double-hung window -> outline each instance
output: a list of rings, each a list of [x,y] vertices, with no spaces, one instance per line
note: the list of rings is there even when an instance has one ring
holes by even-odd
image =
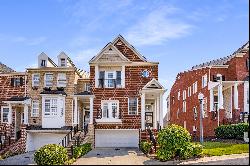
[[[192,93],[192,87],[190,87],[192,86],[188,87],[188,97],[190,97]]]
[[[107,72],[107,87],[109,88],[113,88],[115,85],[115,77],[114,72]]]
[[[38,117],[39,115],[39,100],[33,100],[32,103],[32,110],[31,117]]]
[[[57,102],[58,104],[57,98],[45,98],[44,103],[44,115],[49,116],[56,116],[57,114]]]
[[[194,84],[193,82],[193,93],[194,95],[197,91],[197,80]]]
[[[180,100],[180,89],[178,92],[178,100]]]
[[[128,110],[128,114],[131,115],[137,115],[138,109],[138,98],[128,98],[128,106],[129,104]]]
[[[40,74],[38,73],[34,73],[36,74],[32,74],[32,87],[39,86],[40,80]]]
[[[61,67],[65,67],[66,66],[66,62],[65,58],[61,58]]]
[[[66,87],[67,82],[66,77],[66,73],[58,73],[57,86],[58,87]]]
[[[52,87],[53,85],[53,74],[51,73],[46,73],[45,76],[45,87]]]
[[[119,101],[115,100],[111,100],[113,101],[102,101],[102,118],[117,118],[118,120],[119,116]]]
[[[186,112],[186,90],[184,90],[183,93],[183,112]]]
[[[91,92],[90,91],[90,83],[85,83],[85,89],[84,87],[85,91]]]
[[[2,115],[1,116],[2,123],[8,123],[9,121],[9,107],[2,107],[1,110]]]
[[[206,73],[203,77],[202,75],[202,88],[206,87],[207,85],[207,75]]]

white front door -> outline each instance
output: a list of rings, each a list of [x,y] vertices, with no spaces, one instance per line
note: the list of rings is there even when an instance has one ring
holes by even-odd
[[[42,121],[42,127],[45,128],[60,128],[64,126],[65,126],[65,98],[63,97],[43,97],[42,100],[42,116],[43,114]]]
[[[139,130],[137,129],[97,129],[95,131],[95,147],[138,147],[139,141]]]

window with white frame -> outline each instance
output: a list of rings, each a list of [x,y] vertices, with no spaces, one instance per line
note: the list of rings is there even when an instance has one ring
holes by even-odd
[[[186,112],[186,90],[184,90],[183,93],[183,112]]]
[[[31,117],[38,117],[39,115],[39,100],[33,100],[32,103],[32,108]]]
[[[206,87],[207,85],[207,75],[206,73],[203,77],[202,75],[202,88]]]
[[[186,100],[186,90],[183,90],[183,100]]]
[[[67,83],[66,77],[66,73],[58,73],[57,86],[58,87],[66,87]]]
[[[197,80],[194,84],[193,82],[193,93],[194,95],[197,91]]]
[[[196,107],[193,107],[194,119],[196,120],[198,116],[197,110]]]
[[[65,58],[61,58],[61,66],[64,67],[66,66],[66,62]]]
[[[85,91],[91,92],[90,91],[90,83],[85,83],[85,89],[84,87]]]
[[[45,98],[44,103],[44,109],[45,107],[44,111],[44,115],[49,116],[56,116],[57,114],[57,98]]]
[[[9,107],[2,107],[1,110],[1,114],[2,112],[1,117],[2,123],[8,123],[9,121]]]
[[[36,74],[32,74],[32,87],[37,86],[39,86],[40,80],[40,74],[38,73],[34,73]]]
[[[45,76],[45,87],[52,87],[53,85],[53,74],[51,73],[46,73]]]
[[[107,86],[110,88],[114,87],[115,83],[114,81],[115,77],[114,72],[107,72]]]
[[[183,112],[186,112],[186,101],[184,99],[183,104]]]
[[[21,115],[21,124],[24,124],[24,111]]]
[[[128,103],[129,105],[128,110],[129,108],[128,113],[130,115],[136,115],[138,110],[138,98],[128,98]]]
[[[192,86],[188,87],[188,96],[189,98],[192,94],[192,87],[190,87]]]
[[[118,120],[119,116],[119,101],[117,100],[107,101],[103,100],[102,103],[102,118],[117,118]]]
[[[180,100],[180,89],[178,92],[178,100]]]

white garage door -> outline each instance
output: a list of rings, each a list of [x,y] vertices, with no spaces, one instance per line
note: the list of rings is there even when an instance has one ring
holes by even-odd
[[[27,138],[26,151],[32,151],[37,150],[41,147],[47,144],[58,144],[63,139],[66,134],[62,134],[48,133],[27,133]]]
[[[138,147],[139,139],[139,130],[135,130],[129,129],[131,130],[121,129],[117,130],[113,129],[109,130],[101,130],[96,129],[95,132],[95,147]]]

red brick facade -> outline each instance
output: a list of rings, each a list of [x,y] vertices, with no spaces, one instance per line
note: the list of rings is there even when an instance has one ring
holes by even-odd
[[[207,104],[205,109],[207,110],[207,117],[203,118],[203,127],[204,137],[214,137],[214,129],[218,126],[218,122],[217,118],[213,118],[215,113],[210,111],[210,91],[208,90],[208,86],[202,88],[202,78],[206,73],[208,77],[208,82],[213,81],[213,77],[217,74],[221,74],[225,77],[225,81],[246,81],[247,76],[249,79],[249,69],[247,69],[247,59],[249,62],[249,52],[244,52],[244,55],[239,56],[235,56],[232,58],[222,66],[204,67],[201,68],[183,72],[178,74],[175,82],[171,89],[169,96],[170,106],[170,124],[177,124],[182,126],[186,125],[187,130],[193,135],[195,135],[195,132],[193,132],[193,126],[195,126],[197,131],[196,132],[197,137],[199,136],[200,126],[200,108],[199,104],[198,95],[201,92],[207,100]],[[240,121],[240,112],[249,112],[249,107],[248,110],[244,110],[244,83],[238,85],[238,104],[239,110],[234,110],[234,91],[232,85],[232,94],[231,98],[232,104],[232,118],[225,118],[226,110],[220,110],[220,124],[231,123],[236,123]],[[186,112],[183,112],[183,90],[186,90]],[[197,80],[197,92],[193,94],[193,85]],[[198,115],[195,121],[193,109],[196,106]],[[188,98],[188,87],[192,86],[191,95]],[[178,100],[178,91],[180,91],[180,100]],[[179,108],[179,114],[177,112]]]

